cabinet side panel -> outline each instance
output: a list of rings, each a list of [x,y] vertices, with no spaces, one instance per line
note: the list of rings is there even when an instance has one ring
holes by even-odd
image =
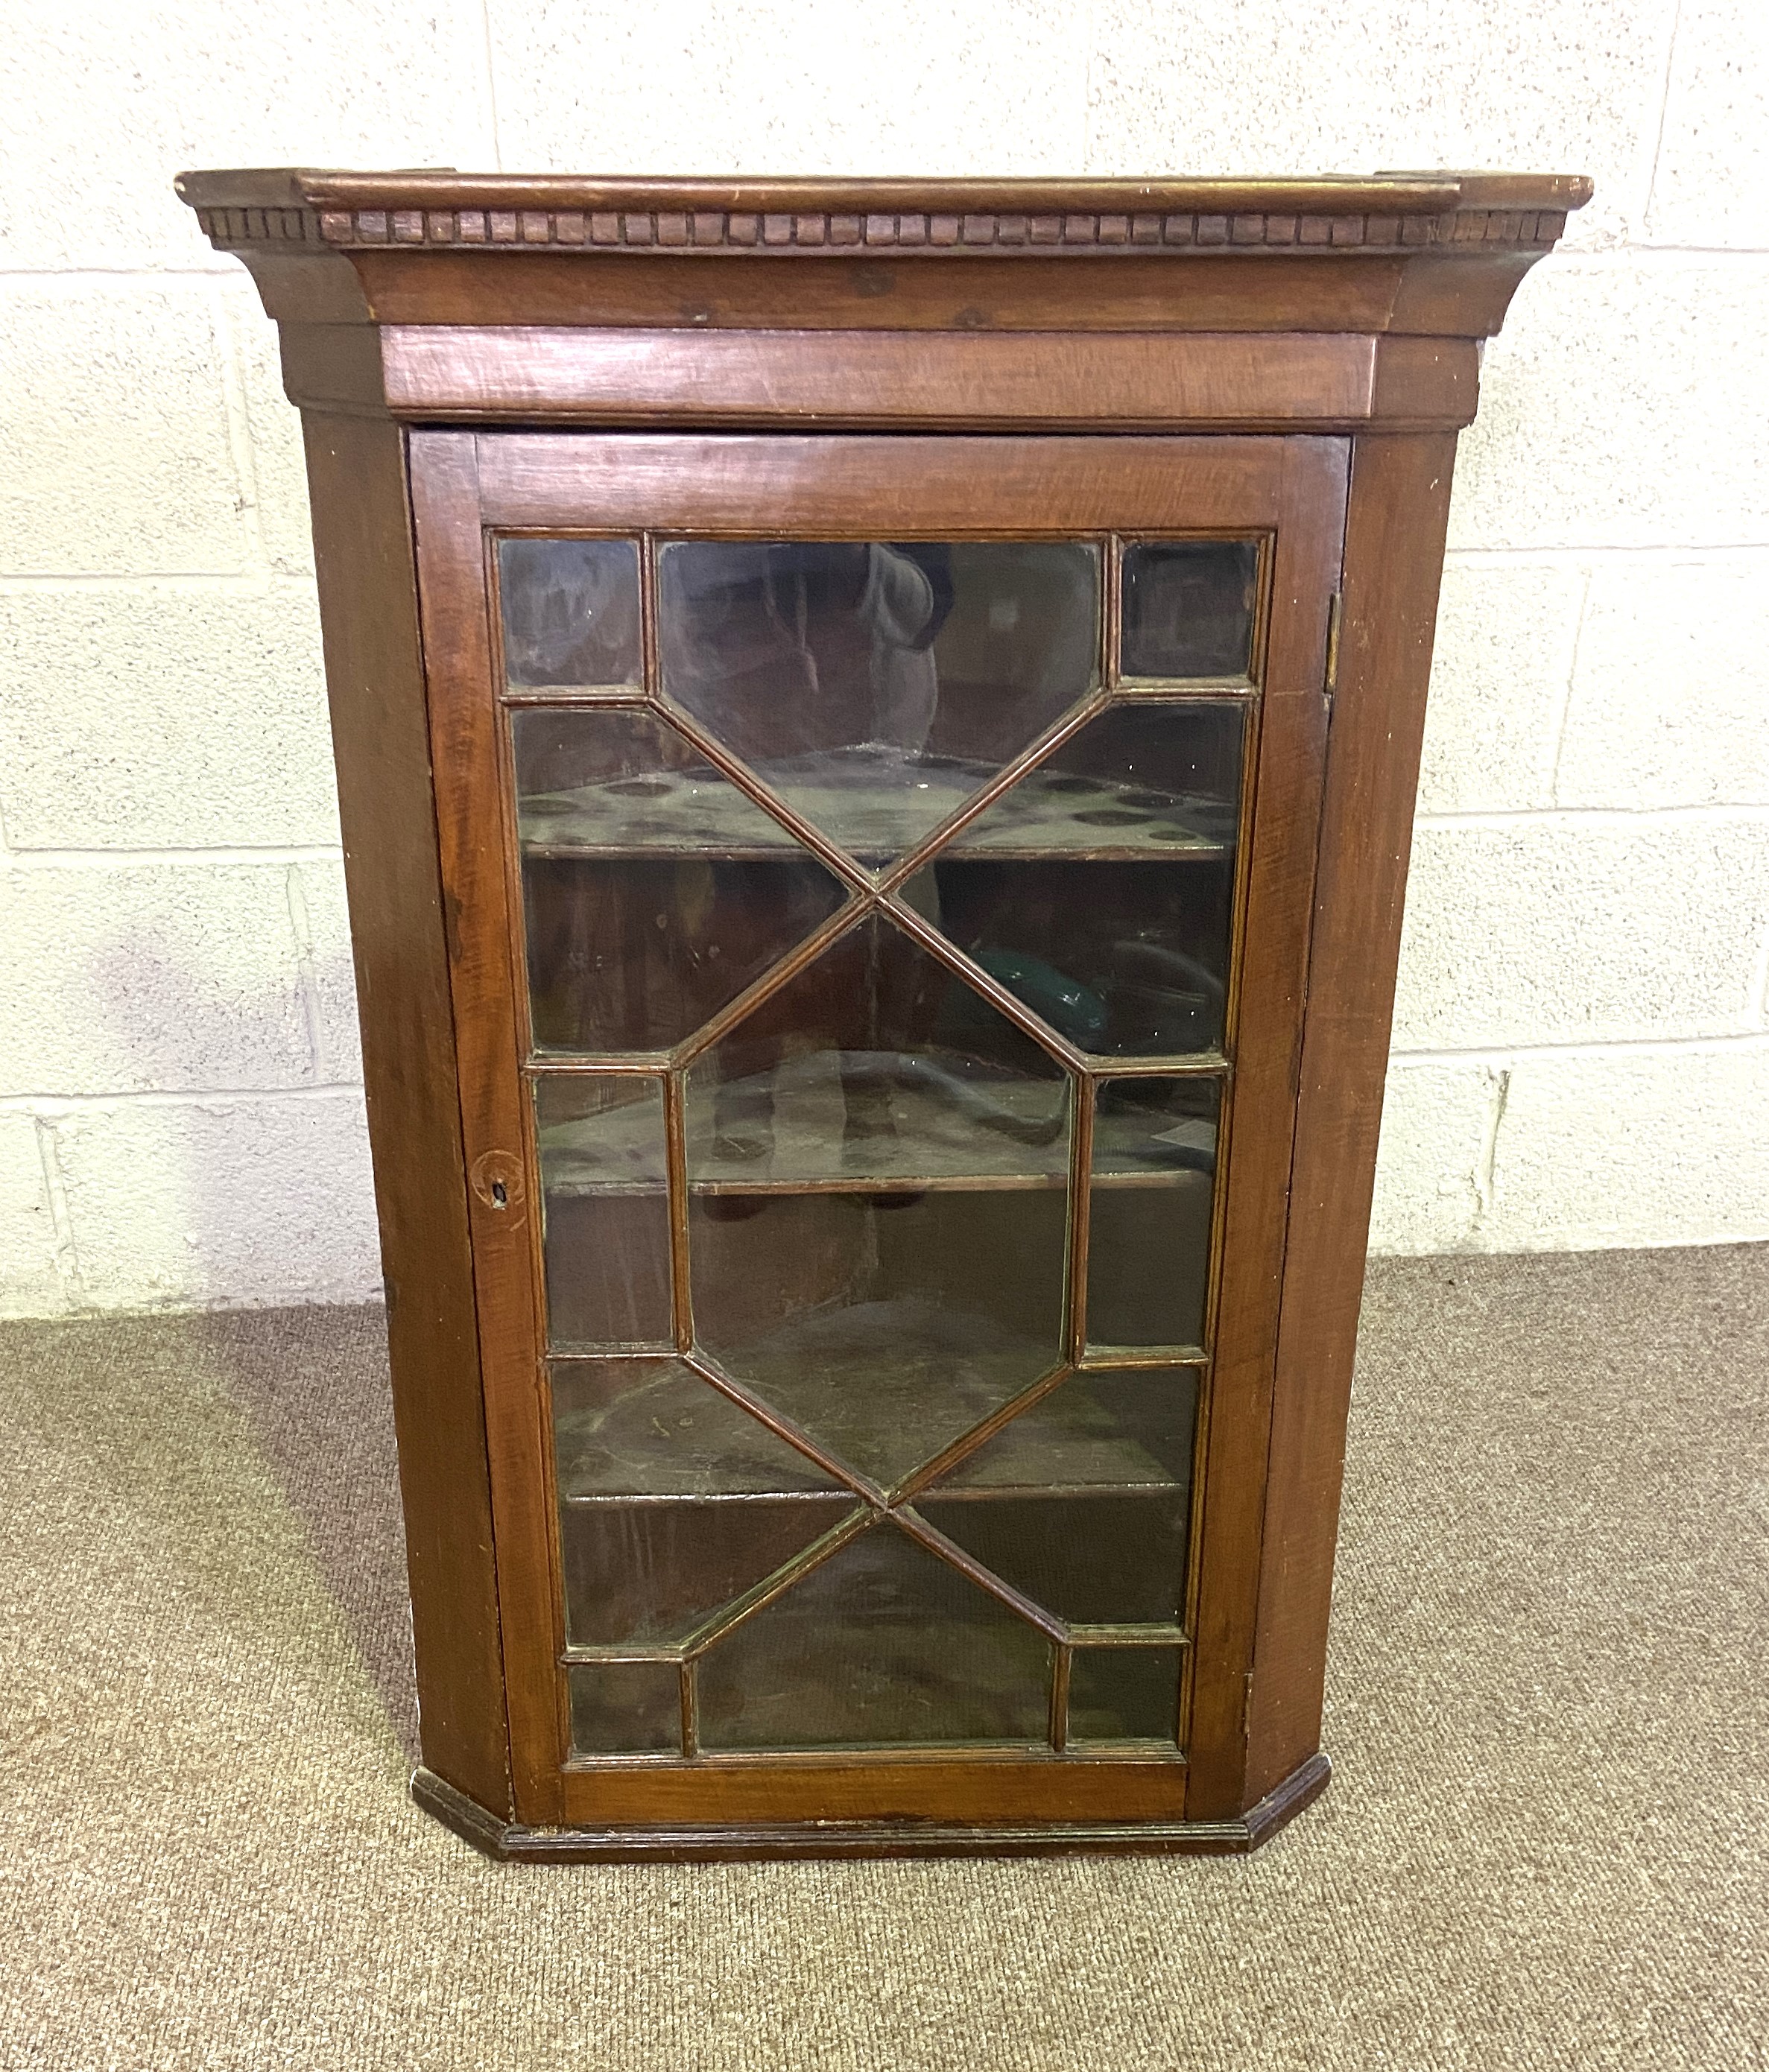
[[[1317,1749],[1319,1739],[1331,1581],[1347,1417],[1424,717],[1455,442],[1453,435],[1362,438],[1354,442],[1347,528],[1341,645],[1328,753],[1273,1402],[1249,1735],[1248,1803],[1257,1799]]]
[[[511,1811],[500,1630],[454,1035],[402,433],[389,421],[307,414],[305,432],[371,1140],[387,1298],[389,1340],[411,1593],[422,1745],[426,1765],[490,1810]]]

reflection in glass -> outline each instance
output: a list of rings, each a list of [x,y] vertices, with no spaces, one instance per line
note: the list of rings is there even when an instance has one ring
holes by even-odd
[[[829,1476],[681,1362],[669,1358],[613,1359],[554,1362],[551,1370],[557,1476],[564,1498],[617,1494],[679,1495],[828,1490],[836,1486]]]
[[[574,1749],[582,1754],[679,1752],[681,1745],[680,1671],[673,1663],[603,1663],[573,1667],[569,1671]]]
[[[699,1686],[701,1743],[710,1749],[945,1744],[979,1741],[1044,1742],[1047,1727],[1049,1649],[1044,1636],[887,1522],[867,1530],[712,1646],[700,1663]]]
[[[665,1358],[555,1362],[551,1369],[567,1638],[574,1644],[680,1642],[711,1615],[803,1550],[853,1510],[853,1501],[833,1480],[679,1361]]]
[[[542,1077],[535,1085],[537,1133],[543,1197],[544,1240],[549,1343],[557,1349],[669,1343],[672,1337],[669,1228],[666,1197],[662,1082],[651,1077],[596,1074]]]
[[[1092,1489],[1053,1494],[1022,1491],[919,1498],[914,1507],[932,1525],[1013,1588],[1062,1619],[1090,1623],[1173,1623],[1179,1618],[1189,1513],[1187,1494],[1170,1486],[1126,1490]]]
[[[1100,587],[1099,550],[1080,543],[681,543],[664,545],[659,557],[660,637],[664,691],[822,832],[870,865],[882,865],[914,845],[1097,683]]]
[[[600,1053],[665,1049],[682,1040],[792,948],[841,904],[841,883],[667,726],[651,714],[627,709],[521,710],[512,719],[534,1042],[542,1050]]]
[[[1196,1368],[1181,1366],[1170,1368],[1096,1370],[1072,1375],[949,1471],[919,1503],[918,1507],[960,1490],[1005,1493],[1106,1488],[1190,1489],[1198,1382]]]
[[[846,935],[738,1025],[690,1069],[687,1080],[691,1272],[697,1338],[714,1358],[862,1474],[895,1481],[1055,1363],[1062,1319],[1068,1089],[1063,1068],[898,930],[876,918]]]
[[[1174,1646],[1116,1646],[1076,1649],[1071,1660],[1068,1738],[1070,1743],[1127,1739],[1175,1741],[1182,1651]]]
[[[507,675],[513,685],[605,688],[637,685],[642,679],[639,550],[633,541],[508,537],[499,543],[500,588]]]
[[[1125,548],[1122,566],[1121,674],[1127,678],[1166,680],[1245,676],[1249,672],[1258,566],[1258,544],[1248,541],[1146,542]]]
[[[568,1640],[577,1645],[681,1643],[717,1611],[766,1578],[840,1522],[855,1508],[850,1496],[811,1493],[686,1498],[580,1498],[561,1503],[560,1528]]]
[[[905,897],[985,970],[1077,1047],[1099,1054],[1182,1055],[1220,1046],[1223,1036],[1245,711],[1243,705],[1191,701],[1119,706],[1093,721],[1008,791],[910,882]]]
[[[1088,1263],[1088,1338],[1090,1346],[1198,1346],[1203,1342],[1221,1085],[1216,1079],[1109,1079],[1097,1093]]]
[[[1062,1618],[1092,1624],[1175,1623],[1181,1615],[1186,1573],[1198,1375],[1192,1367],[1165,1369],[1086,1371],[1072,1375],[915,1499],[915,1509],[930,1523],[1014,1588]]]

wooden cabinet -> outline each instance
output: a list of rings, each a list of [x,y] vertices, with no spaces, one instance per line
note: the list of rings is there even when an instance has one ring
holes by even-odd
[[[419,1801],[493,1852],[546,1856],[1249,1847],[1322,1788],[1321,1697],[1340,1467],[1418,750],[1455,432],[1475,412],[1478,343],[1588,187],[1572,178],[1417,174],[1323,183],[688,183],[295,172],[188,175],[183,195],[258,279],[304,417],[385,1276],[422,1716]]]

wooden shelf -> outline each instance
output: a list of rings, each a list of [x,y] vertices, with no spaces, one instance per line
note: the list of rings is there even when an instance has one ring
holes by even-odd
[[[710,1101],[690,1094],[688,1107],[688,1190],[695,1196],[1055,1189],[1068,1186],[1070,1137],[1067,1121],[1042,1145],[992,1133],[925,1087],[899,1084],[891,1090],[891,1135],[845,1137],[842,1094],[830,1053],[785,1062],[773,1075],[729,1083],[722,1094],[734,1110],[773,1092],[772,1116],[730,1124],[731,1139],[720,1149]],[[579,1121],[549,1124],[539,1132],[542,1170],[547,1194],[660,1194],[665,1184],[664,1155],[653,1113],[637,1104]],[[1095,1124],[1094,1184],[1135,1188],[1208,1180],[1199,1161],[1214,1157],[1214,1132],[1207,1123],[1177,1120],[1166,1126],[1179,1141],[1162,1146],[1162,1118],[1101,1108]],[[1006,1079],[975,1083],[1007,1119],[1030,1128],[1049,1116],[1060,1091],[1054,1084]]]
[[[1237,803],[1180,796],[1051,768],[1031,771],[940,852],[939,862],[1052,859],[1093,861],[1212,859],[1232,854]],[[711,774],[664,771],[524,797],[519,806],[524,854],[552,859],[603,860],[669,854],[699,860],[756,861],[804,858],[804,847],[726,781]],[[759,774],[801,814],[863,861],[884,863],[904,854],[997,774],[988,764],[905,757],[887,750],[850,750],[763,767]]]
[[[829,1498],[838,1486],[812,1463],[795,1454],[748,1412],[676,1361],[660,1358],[654,1373],[601,1407],[562,1409],[556,1420],[555,1448],[562,1499],[570,1503],[743,1503]],[[939,1499],[985,1502],[1175,1490],[1187,1485],[1138,1435],[1102,1412],[1096,1375],[1071,1375],[961,1467],[961,1482],[946,1478],[928,1494]],[[796,1368],[788,1386],[799,1421],[819,1433],[858,1429],[864,1451],[877,1437],[878,1415],[839,1400],[840,1382],[826,1379],[821,1401]],[[880,1392],[891,1416],[906,1411],[905,1390],[886,1383]],[[926,1366],[906,1370],[908,1396],[930,1378]],[[938,1393],[921,1408],[920,1424],[946,1405]],[[770,1396],[767,1380],[753,1383],[765,1400]]]

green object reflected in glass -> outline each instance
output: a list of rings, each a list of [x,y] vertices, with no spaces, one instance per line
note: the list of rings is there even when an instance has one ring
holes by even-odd
[[[1117,706],[1092,719],[1000,796],[911,879],[905,900],[1059,1034],[1084,1051],[1101,1055],[1183,1056],[1220,1046],[1224,1034],[1246,709],[1240,701],[1148,701]]]

